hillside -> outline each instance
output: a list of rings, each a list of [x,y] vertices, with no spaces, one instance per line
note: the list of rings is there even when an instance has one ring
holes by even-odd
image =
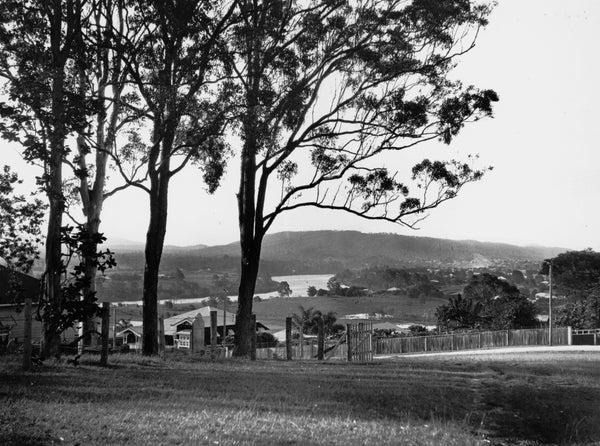
[[[287,260],[339,264],[346,268],[358,268],[375,265],[423,266],[432,265],[466,267],[488,266],[507,261],[539,261],[565,251],[561,248],[533,247],[524,247],[506,244],[474,241],[470,240],[462,241],[381,233],[370,234],[353,231],[312,231],[310,232],[285,232],[267,235],[263,244],[263,259],[268,260],[286,261]],[[226,245],[210,247],[200,250],[198,254],[205,257],[226,255],[238,256],[239,246],[236,242]]]
[[[526,262],[537,263],[566,250],[561,248],[535,247],[525,247],[506,244],[474,241],[462,241],[381,233],[370,234],[353,231],[311,231],[307,232],[285,232],[266,235],[263,245],[261,271],[266,275],[315,274],[381,265],[404,267],[420,267],[425,266],[462,268],[496,266],[506,264],[513,265]],[[179,268],[190,271],[204,270],[235,271],[239,268],[239,242],[234,242],[226,245],[208,247],[196,246],[165,250],[161,266],[165,273]],[[119,269],[142,270],[144,262],[142,249],[115,250]]]

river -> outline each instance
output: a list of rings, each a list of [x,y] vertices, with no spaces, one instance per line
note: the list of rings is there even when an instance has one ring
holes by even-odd
[[[319,274],[317,275],[299,275],[277,276],[271,277],[274,281],[279,282],[286,281],[290,285],[291,293],[290,297],[307,296],[307,287],[312,286],[318,289],[320,288],[327,289],[327,281],[335,274]],[[170,300],[174,304],[185,304],[200,303],[209,297],[199,297],[188,299],[161,299],[158,303],[163,304]],[[254,295],[264,299],[269,299],[279,297],[278,291],[263,293],[257,293]],[[142,305],[142,301],[125,301],[121,302],[116,302],[117,304],[128,305]],[[231,301],[237,301],[237,295],[227,296]]]

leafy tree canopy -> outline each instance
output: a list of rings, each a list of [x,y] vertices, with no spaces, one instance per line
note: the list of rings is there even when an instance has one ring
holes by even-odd
[[[4,166],[0,174],[0,261],[4,262],[9,269],[13,269],[25,273],[29,272],[35,259],[39,258],[39,248],[42,240],[41,227],[46,207],[38,198],[27,200],[25,196],[15,193],[15,186],[21,183],[16,173],[12,172],[9,166]]]
[[[451,296],[448,304],[438,307],[436,314],[441,325],[450,328],[483,328],[495,330],[532,327],[537,324],[535,307],[527,298],[519,292],[518,288],[508,282],[488,273],[473,276],[463,291],[463,295]]]
[[[545,261],[540,272],[543,274],[549,274],[549,262],[552,262],[552,276],[553,282],[559,289],[561,293],[575,297],[584,297],[592,293],[593,290],[600,285],[600,253],[587,249],[588,250],[566,252]]]

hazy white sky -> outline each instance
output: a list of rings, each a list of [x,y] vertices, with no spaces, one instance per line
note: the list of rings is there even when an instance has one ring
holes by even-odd
[[[449,148],[440,144],[429,145],[420,152],[421,157],[456,157],[466,153],[479,154],[481,165],[493,165],[495,169],[480,182],[466,186],[460,196],[437,209],[414,231],[389,223],[368,222],[345,214],[306,209],[280,216],[270,231],[330,229],[351,229],[366,232],[389,232],[411,235],[504,242],[523,245],[533,244],[580,249],[588,247],[600,250],[600,207],[597,202],[600,191],[600,159],[596,131],[600,124],[600,60],[597,43],[600,39],[600,1],[594,0],[499,0],[487,27],[480,35],[476,48],[462,59],[454,75],[468,84],[497,90],[501,98],[495,109],[495,118],[482,121],[465,128]],[[212,197],[205,194],[199,173],[191,169],[176,176],[172,182],[167,243],[177,245],[230,243],[238,238],[235,196],[239,174],[235,161],[229,167],[223,186]],[[106,201],[101,230],[109,237],[144,241],[147,223],[147,198],[143,192],[130,189]],[[0,163],[10,163],[25,176],[35,171],[19,162],[16,148],[0,141],[2,148]],[[397,159],[388,161],[389,169],[406,165],[400,153]]]

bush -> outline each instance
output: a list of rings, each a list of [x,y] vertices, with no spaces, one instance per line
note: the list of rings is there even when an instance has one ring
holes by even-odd
[[[276,347],[278,343],[277,339],[275,338],[273,334],[266,332],[262,332],[257,334],[257,345],[261,347],[267,347],[269,348]]]

